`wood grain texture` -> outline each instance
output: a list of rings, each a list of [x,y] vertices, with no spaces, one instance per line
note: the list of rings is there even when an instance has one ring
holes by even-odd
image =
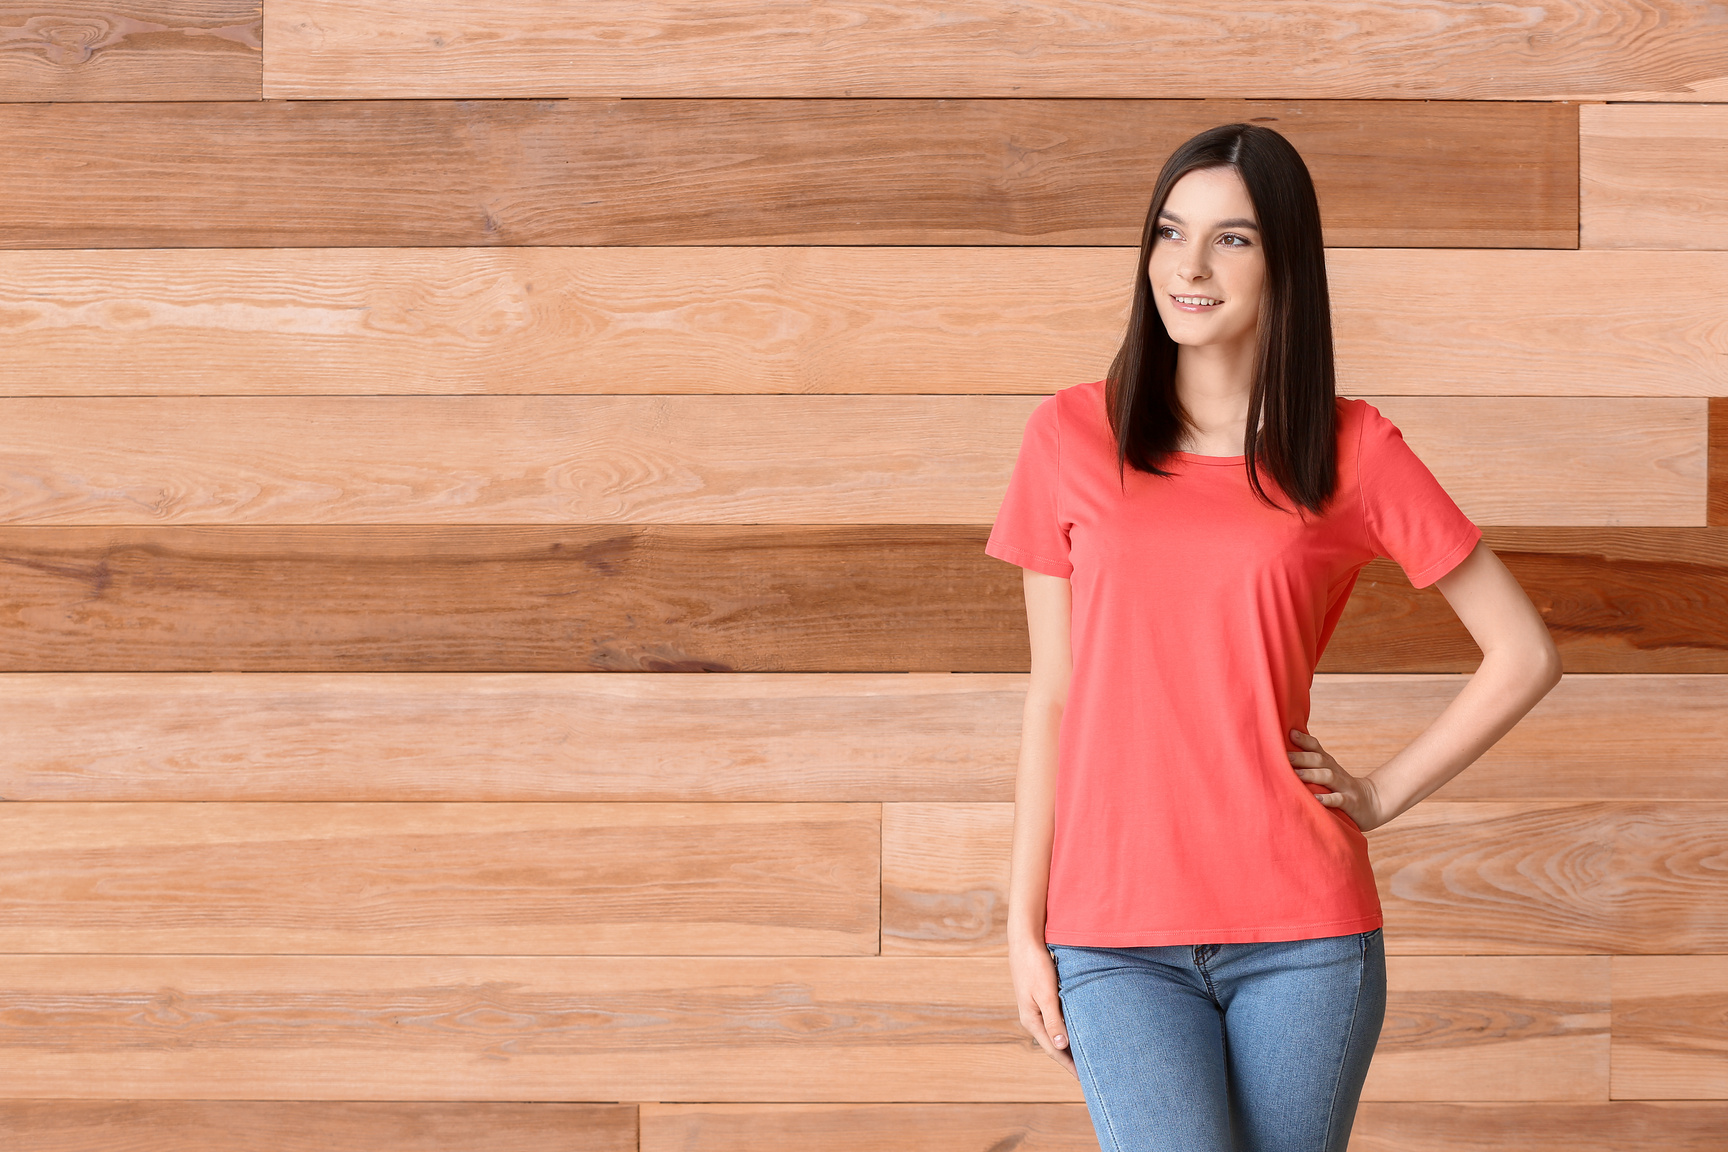
[[[1728,804],[1615,802],[1541,803],[1451,802],[1430,798],[1366,835],[1385,914],[1387,951],[1404,955],[1493,955],[1702,952],[1728,951],[1728,899],[1720,882],[1719,846],[1728,834]],[[1013,805],[979,804],[889,804],[884,807],[882,853],[883,953],[1006,955],[1005,926]]]
[[[279,527],[215,526],[73,528],[0,526],[0,565],[8,600],[0,618],[0,671],[595,671],[1024,672],[1029,666],[1020,570],[984,555],[985,527],[912,525],[874,526]],[[1721,596],[1728,549],[1720,529],[1490,529],[1485,536],[1542,612],[1570,673],[1710,673],[1728,672],[1728,605]],[[1414,590],[1394,563],[1379,559],[1364,567],[1318,670],[1324,674],[1473,672],[1482,657],[1472,638],[1437,589]]]
[[[1728,670],[1728,602],[1723,596],[1728,539],[1712,528],[1504,529],[1488,526],[1483,537],[1524,588],[1547,624],[1567,672],[1719,673]],[[1443,597],[1433,589],[1413,590],[1393,564],[1377,560],[1363,569],[1334,638],[1317,667],[1322,672],[1474,671],[1481,653]]]
[[[263,16],[261,0],[149,0],[121,5],[103,0],[55,0],[47,4],[26,0],[9,0],[0,6],[0,101],[139,101],[258,100],[261,96],[262,71],[261,36]]]
[[[11,524],[529,524],[533,523],[990,524],[997,514],[1036,396],[683,396],[11,397],[0,402],[0,521]],[[1484,525],[1681,526],[1705,524],[1708,398],[1368,397],[1392,421],[1467,515]]]
[[[1615,956],[1612,961],[1613,990],[1613,1094],[1614,1098],[1728,1100],[1728,956],[1719,955]]]
[[[1396,956],[1387,958],[1388,1000],[1382,1031],[1362,1094],[1362,1100],[1599,1102],[1609,1100],[1609,957]]]
[[[880,810],[871,804],[275,803],[78,803],[0,804],[0,951],[46,953],[626,954],[872,955],[878,952]]]
[[[1728,398],[1711,397],[1708,410],[1709,430],[1708,460],[1707,525],[1728,525]]]
[[[647,1104],[641,1106],[640,1151],[645,1152],[802,1152],[879,1152],[890,1147],[898,1152],[1097,1152],[1100,1146],[1084,1104],[1056,1103],[990,1104]]]
[[[889,802],[884,835],[898,836],[905,802],[1008,802],[1012,800],[1025,674],[732,673],[724,676],[668,676],[657,673],[0,673],[0,728],[7,736],[7,756],[0,759],[0,798],[13,801],[652,801]],[[1569,675],[1478,762],[1433,793],[1431,800],[1728,800],[1721,750],[1728,738],[1728,679],[1718,675]],[[1366,773],[1396,754],[1441,713],[1467,681],[1464,675],[1320,674],[1314,680],[1309,728],[1348,769]]]
[[[13,1100],[0,1102],[0,1138],[11,1152],[235,1152],[266,1148],[273,1152],[331,1152],[336,1149],[377,1149],[381,1152],[637,1152],[637,1109],[635,1105],[575,1103],[268,1101],[164,1100],[134,1101]]]
[[[1234,0],[1208,7],[1203,18],[1170,1],[1122,6],[1090,0],[1063,0],[1010,8],[967,0],[934,10],[910,3],[828,3],[812,6],[781,0],[732,0],[691,9],[671,2],[585,4],[578,20],[554,0],[412,2],[408,0],[271,0],[265,93],[272,98],[607,95],[650,96],[1075,96],[1215,98],[1223,91],[1245,95],[1470,100],[1593,98],[1721,99],[1728,90],[1728,32],[1705,10],[1678,2],[1570,4],[1512,15],[1478,8],[1408,1],[1376,9],[1371,20],[1352,10],[1316,4],[1270,7]]]
[[[1728,249],[1728,105],[1717,103],[1697,106],[1616,104],[1589,105],[1580,109],[1579,140],[1580,190],[1580,248]]]
[[[998,958],[790,958],[766,967],[758,958],[10,956],[0,956],[0,1056],[11,1070],[0,1086],[4,1098],[269,1099],[655,1100],[669,1102],[1079,1102],[1079,1084],[1036,1048],[1017,1023],[1006,965]],[[1607,1098],[1607,957],[1395,957],[1390,961],[1388,1017],[1364,1094],[1366,1099],[1603,1100]]]
[[[1138,247],[1154,173],[1173,148],[1200,130],[1240,119],[1272,124],[1302,151],[1326,210],[1326,242],[1334,246],[1577,248],[1576,107],[1541,103],[896,99],[734,100],[389,100],[0,106],[0,184],[9,190],[0,248],[443,246],[449,245],[1096,244]]]
[[[0,250],[0,302],[10,357],[0,385],[3,395],[754,393],[1039,393],[1104,376],[1122,334],[1139,249],[1091,247],[751,247]],[[1728,336],[1716,322],[1716,301],[1728,296],[1728,252],[1329,248],[1327,258],[1340,391],[1348,395],[1728,396]],[[1629,284],[1662,284],[1661,296],[1626,291]]]
[[[1351,1152],[1496,1152],[1507,1148],[1526,1152],[1622,1152],[1628,1148],[1660,1152],[1713,1152],[1721,1147],[1723,1133],[1728,1130],[1728,1105],[1702,1101],[1659,1102],[1617,1101],[1606,1103],[1434,1103],[1369,1101],[1359,1107],[1350,1143]]]
[[[1026,677],[1021,674],[770,674],[738,672],[716,677],[621,672],[564,674],[70,673],[0,675],[0,730],[6,733],[7,755],[0,758],[0,798],[12,801],[756,801],[1003,800],[1011,798]]]
[[[1079,1085],[1037,1049],[1015,1019],[1007,969],[994,959],[558,957],[214,957],[114,956],[79,957],[0,956],[0,1058],[11,1070],[0,1086],[4,1097],[404,1100],[736,1100],[1079,1101]]]
[[[883,955],[1006,955],[1009,864],[1013,823],[1013,803],[889,803],[882,806],[881,873],[881,950]]]
[[[1100,1145],[1083,1104],[644,1104],[641,1109],[641,1152],[803,1152],[816,1147],[828,1152],[877,1152],[886,1147],[912,1152],[1095,1152]],[[1632,1148],[1666,1152],[1720,1152],[1722,1133],[1728,1130],[1728,1105],[1705,1101],[1578,1103],[1540,1103],[1365,1101],[1358,1108],[1350,1142],[1351,1152],[1617,1152]]]

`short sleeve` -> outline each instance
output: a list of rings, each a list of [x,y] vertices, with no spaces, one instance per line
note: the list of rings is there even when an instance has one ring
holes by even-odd
[[[990,556],[1049,575],[1066,577],[1071,574],[1068,528],[1058,517],[1058,494],[1060,471],[1059,395],[1052,395],[1035,407],[1026,424],[1019,453],[984,552]]]
[[[1358,453],[1358,476],[1369,544],[1375,554],[1397,562],[1415,588],[1424,588],[1448,573],[1470,553],[1482,536],[1481,529],[1469,520],[1407,443],[1396,425],[1365,401]]]

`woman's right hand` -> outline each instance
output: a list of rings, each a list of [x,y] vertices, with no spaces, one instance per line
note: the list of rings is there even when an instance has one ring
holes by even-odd
[[[1069,1047],[1058,992],[1058,981],[1054,960],[1046,945],[1037,939],[1010,943],[1010,969],[1021,1023],[1045,1052],[1078,1078],[1074,1060]]]

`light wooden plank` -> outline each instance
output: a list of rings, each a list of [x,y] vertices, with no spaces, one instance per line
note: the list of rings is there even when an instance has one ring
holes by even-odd
[[[12,524],[200,524],[863,523],[990,524],[997,512],[1035,396],[685,396],[12,397],[0,402],[1,521]],[[1505,525],[1701,525],[1706,521],[1706,398],[1415,397],[1372,397],[1472,520]]]
[[[1540,102],[1371,101],[1117,101],[957,99],[665,100],[413,100],[394,90],[387,99],[82,105],[0,104],[0,186],[8,189],[0,248],[868,244],[872,245],[1138,245],[1154,174],[1171,150],[1197,132],[1231,120],[1275,125],[1301,151],[1326,210],[1325,241],[1335,246],[1577,248],[1576,107]]]
[[[826,1152],[877,1152],[886,1147],[906,1152],[1092,1152],[1100,1146],[1083,1104],[644,1104],[641,1110],[641,1152],[800,1152],[817,1147]],[[1350,1142],[1351,1152],[1457,1152],[1461,1149],[1517,1149],[1521,1152],[1622,1152],[1630,1147],[1665,1152],[1719,1152],[1728,1123],[1728,1104],[1698,1101],[1669,1102],[1547,1103],[1364,1101],[1358,1108]]]
[[[1033,1045],[1016,1021],[1007,969],[999,958],[741,958],[20,956],[0,956],[0,1056],[11,1070],[0,1086],[4,1098],[606,1100],[684,1102],[1079,1102],[1079,1084]],[[1365,1091],[1366,1099],[1603,1100],[1607,1098],[1607,957],[1393,957],[1387,1020]]]
[[[1577,98],[1722,99],[1728,96],[1728,33],[1702,9],[1677,4],[1649,10],[1619,2],[1536,10],[1513,19],[1495,10],[1404,2],[1379,10],[1373,20],[1327,5],[1268,6],[1233,0],[1207,7],[1205,19],[1170,1],[1125,5],[1076,0],[1010,8],[963,0],[936,10],[909,3],[810,6],[783,0],[730,0],[693,9],[667,1],[603,0],[585,5],[577,19],[556,0],[410,2],[406,0],[273,0],[268,7],[266,96],[284,98],[443,96],[1076,96],[1209,98],[1227,91],[1256,96],[1489,100]]]
[[[102,0],[56,0],[51,4],[12,2],[0,7],[0,101],[100,101],[259,100],[262,90],[261,34],[263,13],[261,0],[155,0],[119,5]]]
[[[58,803],[0,804],[0,952],[54,952],[448,954],[874,954],[878,951],[879,809],[870,804],[276,803]]]
[[[6,317],[9,361],[0,389],[11,395],[682,393],[1048,393],[1055,385],[1103,378],[1122,334],[1138,248],[1056,247],[756,247],[732,248],[180,249],[0,251],[0,309]],[[1728,395],[1728,340],[1714,322],[1716,301],[1728,296],[1728,252],[1330,248],[1327,254],[1340,390],[1347,394],[1502,395],[1591,396]],[[1626,290],[1644,282],[1664,285],[1660,297]]]
[[[1720,955],[1619,956],[1613,957],[1613,1096],[1617,1099],[1701,1099],[1728,1100],[1728,956]]]
[[[882,806],[881,875],[881,950],[884,955],[1006,955],[1009,859],[1012,841],[1013,803],[889,803]]]
[[[381,1152],[637,1152],[637,1106],[620,1104],[459,1102],[221,1101],[203,1100],[113,1101],[22,1100],[0,1102],[0,1137],[10,1152],[235,1152],[266,1148],[273,1152],[331,1152],[335,1150],[377,1149]]]
[[[0,673],[0,728],[8,738],[0,765],[0,797],[14,801],[553,801],[1004,802],[1012,799],[1025,673],[733,673],[722,676],[669,676],[658,673]],[[1728,678],[1718,675],[1568,675],[1511,732],[1429,801],[1727,800]],[[1468,681],[1465,675],[1319,674],[1314,680],[1309,728],[1348,769],[1364,774],[1396,754],[1438,716]],[[891,830],[908,810],[895,807],[885,817]]]
[[[1718,103],[1695,106],[1618,104],[1589,105],[1580,109],[1580,248],[1728,249],[1728,106]],[[1625,290],[1639,293],[1641,286],[1628,284]]]
[[[1362,1100],[1592,1102],[1609,1100],[1609,957],[1396,956],[1387,958],[1388,1002],[1382,1033],[1363,1089]]]
[[[0,758],[0,796],[7,800],[164,801],[833,801],[1004,799],[1012,796],[1024,674],[763,674],[686,676],[631,672],[573,674],[511,673],[264,673],[73,673],[0,675],[0,730],[6,733],[7,755]]]
[[[1728,910],[1714,862],[1728,833],[1728,804],[1671,802],[1508,803],[1443,801],[1430,798],[1366,835],[1386,920],[1386,950],[1405,955],[1640,953],[1728,951]],[[883,949],[884,953],[1006,955],[1005,925],[1013,806],[1007,803],[888,805],[884,807],[882,877]]]
[[[1083,1103],[984,1104],[649,1104],[641,1106],[640,1152],[821,1152],[956,1152],[1094,1152],[1101,1147]]]

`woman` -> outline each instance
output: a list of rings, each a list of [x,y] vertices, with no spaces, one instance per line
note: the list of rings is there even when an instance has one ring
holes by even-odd
[[[1023,568],[1032,660],[1016,795],[1009,910],[1010,964],[1022,1023],[1045,1051],[1079,1077],[1099,1142],[1109,1152],[1343,1152],[1385,1010],[1383,920],[1363,834],[1406,811],[1478,758],[1560,680],[1559,655],[1529,598],[1390,422],[1368,403],[1336,396],[1321,224],[1311,178],[1297,151],[1273,129],[1238,122],[1201,133],[1177,149],[1160,172],[1147,215],[1127,336],[1105,381],[1062,389],[1034,410],[986,552]],[[1362,566],[1377,555],[1397,561],[1416,588],[1436,584],[1484,652],[1480,667],[1432,726],[1389,761],[1362,778],[1344,771],[1307,730],[1311,677]]]

